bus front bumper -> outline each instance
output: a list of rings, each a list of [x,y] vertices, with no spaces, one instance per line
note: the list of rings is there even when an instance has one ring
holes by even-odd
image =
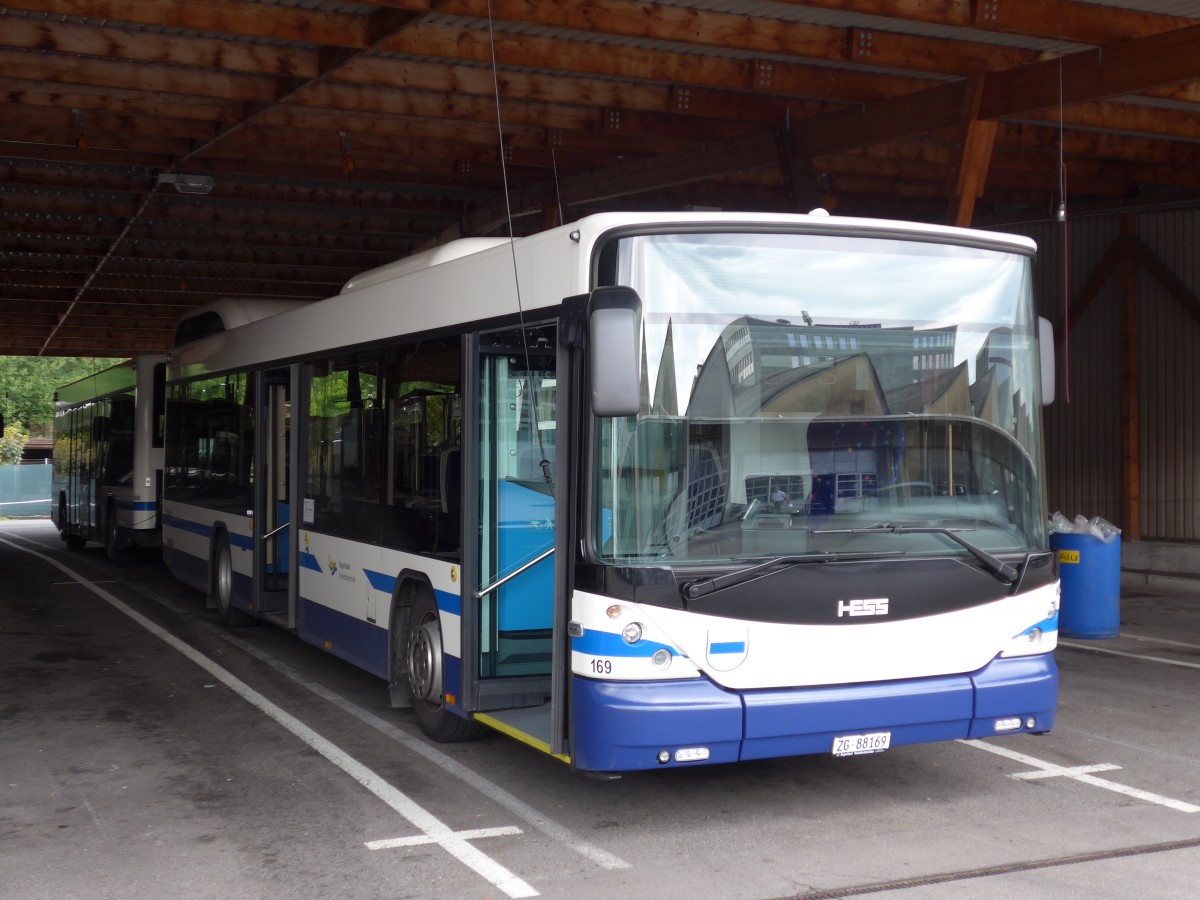
[[[576,767],[585,771],[613,772],[832,752],[837,736],[887,733],[890,746],[1028,732],[1043,733],[1053,728],[1059,674],[1052,653],[1034,656],[996,659],[979,671],[969,674],[856,685],[735,692],[722,689],[707,679],[657,682],[607,682],[574,676],[572,757]]]

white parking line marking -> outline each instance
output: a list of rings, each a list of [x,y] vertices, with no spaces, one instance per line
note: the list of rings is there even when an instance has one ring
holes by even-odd
[[[1194,650],[1200,650],[1200,645],[1193,643],[1143,636],[1132,634],[1122,631],[1119,636],[1122,638],[1147,643],[1152,643]]]
[[[1099,764],[1093,765],[1072,767],[1052,770],[1040,770],[1032,772],[1013,773],[1009,777],[1020,780],[1034,780],[1055,777],[1073,777],[1077,775],[1092,774],[1096,772],[1118,770],[1123,767],[1115,764]]]
[[[0,538],[1,543],[30,554],[56,567],[190,660],[353,778],[420,830],[434,843],[439,844],[452,856],[483,877],[509,897],[520,898],[540,896],[535,889],[494,860],[484,854],[457,833],[368,768],[198,651],[139,613],[107,591],[95,585],[62,563],[42,553]]]
[[[368,848],[373,850],[417,846],[433,843],[433,839],[426,835],[414,836],[365,842]],[[465,840],[521,834],[521,829],[514,826],[505,826],[501,827],[470,830],[456,833],[458,836]]]
[[[1075,649],[1086,650],[1129,658],[1155,662],[1180,667],[1200,669],[1200,663],[1194,663],[1141,654],[1128,653],[1107,648],[1059,640],[1058,645]]]
[[[522,819],[547,836],[569,848],[603,869],[619,870],[632,868],[631,863],[585,840],[527,803],[431,745],[409,735],[394,725],[355,704],[320,684],[305,679],[297,671],[245,641],[218,629],[217,634],[246,653],[270,666],[294,682],[403,745],[407,750],[422,757],[473,788],[491,800]]]
[[[996,745],[977,740],[962,740],[958,743],[974,747],[1014,760],[1040,771],[1032,773],[1019,773],[1008,776],[1014,778],[1028,778],[1065,777],[1127,796],[1187,813],[1200,812],[1200,807],[1188,803],[1099,778],[1079,769],[1086,769],[1091,767],[1065,767],[1045,761]]]

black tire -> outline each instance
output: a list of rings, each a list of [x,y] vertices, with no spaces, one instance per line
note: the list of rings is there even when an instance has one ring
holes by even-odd
[[[222,532],[214,542],[212,556],[212,572],[211,583],[213,604],[217,612],[218,621],[225,627],[232,628],[248,626],[256,623],[257,619],[246,612],[235,607],[232,600],[233,586],[233,573],[229,542],[226,534]]]
[[[444,662],[439,614],[433,598],[429,590],[421,590],[418,594],[409,616],[405,649],[407,674],[412,694],[413,709],[422,731],[433,740],[444,743],[473,740],[487,735],[488,729],[476,722],[463,718],[444,708]]]
[[[68,537],[66,514],[66,500],[64,495],[60,494],[58,506],[58,517],[57,524],[60,534],[59,533],[60,540],[65,542]]]
[[[87,542],[86,538],[78,534],[71,532],[64,532],[67,549],[74,552],[80,551],[84,549]]]
[[[112,561],[117,562],[122,561],[126,555],[121,543],[121,536],[117,521],[115,504],[110,502],[106,507],[105,522],[105,542],[107,558]]]

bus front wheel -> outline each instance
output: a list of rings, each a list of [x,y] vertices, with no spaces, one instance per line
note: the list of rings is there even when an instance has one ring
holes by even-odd
[[[444,660],[440,619],[435,601],[428,592],[421,591],[409,615],[406,645],[407,669],[414,713],[423,732],[437,742],[454,742],[476,739],[486,734],[486,729],[477,723],[461,717],[444,707]]]

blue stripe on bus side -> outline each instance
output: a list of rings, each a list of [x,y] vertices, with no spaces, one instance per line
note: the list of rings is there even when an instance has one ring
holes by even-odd
[[[317,559],[315,555],[307,551],[301,551],[299,555],[299,560],[301,568],[323,573],[323,570],[320,563]]]
[[[396,582],[396,577],[364,568],[364,572],[373,590],[385,593],[389,595],[394,594]]]
[[[394,597],[397,580],[396,576],[383,573],[364,568],[363,570],[373,590],[389,595]],[[439,610],[454,615],[461,616],[462,607],[460,595],[434,589],[435,597]]]
[[[665,649],[675,655],[679,652],[671,647],[657,642],[646,640],[630,645],[618,634],[588,629],[583,636],[572,638],[572,650],[578,652],[593,656],[624,657],[646,657],[651,656],[660,649]]]
[[[196,534],[205,537],[211,538],[213,531],[212,526],[200,523],[170,515],[163,515],[163,526],[180,530]]]
[[[117,502],[117,508],[122,511],[151,512],[157,509],[157,501],[127,501],[123,500]]]
[[[163,526],[196,534],[210,539],[215,531],[213,526],[169,515],[163,515]],[[230,546],[239,549],[249,551],[253,549],[253,537],[226,531]]]
[[[374,624],[330,608],[301,596],[298,632],[301,638],[382,678],[387,678],[389,660],[388,621]],[[455,694],[459,692],[459,661],[448,653],[444,660],[445,691]],[[436,595],[439,608],[444,611],[457,613],[461,606],[460,597],[437,590]]]
[[[461,597],[456,594],[435,590],[436,601],[441,611],[461,617],[462,613],[462,604]]]

